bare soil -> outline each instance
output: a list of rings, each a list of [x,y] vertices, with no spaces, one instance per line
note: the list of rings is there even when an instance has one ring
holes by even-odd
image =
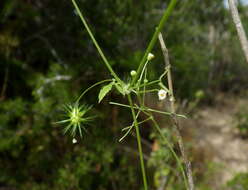
[[[228,181],[236,174],[242,172],[248,172],[248,140],[241,137],[236,127],[237,123],[237,119],[236,114],[242,106],[247,105],[248,107],[248,100],[243,98],[223,95],[219,95],[216,99],[215,104],[211,106],[205,106],[198,109],[192,118],[185,122],[183,126],[189,128],[190,137],[185,136],[185,141],[189,140],[192,143],[193,151],[192,159],[197,161],[193,165],[197,172],[200,172],[201,163],[213,163],[217,166],[209,178],[209,184],[210,184],[217,189],[219,188]],[[209,172],[204,170],[201,172]],[[209,168],[204,167],[208,170]]]

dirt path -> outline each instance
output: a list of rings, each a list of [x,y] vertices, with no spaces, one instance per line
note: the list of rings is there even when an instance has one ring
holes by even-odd
[[[237,120],[235,115],[243,104],[248,106],[248,101],[241,99],[226,97],[221,97],[216,101],[219,103],[214,106],[208,107],[204,107],[199,110],[195,116],[195,118],[190,120],[188,124],[190,125],[193,132],[194,143],[196,143],[200,151],[200,154],[206,155],[207,161],[211,161],[215,163],[220,166],[215,174],[214,181],[211,182],[216,186],[214,187],[219,187],[224,184],[233,177],[236,173],[243,172],[248,172],[248,140],[245,140],[240,137],[236,128]]]

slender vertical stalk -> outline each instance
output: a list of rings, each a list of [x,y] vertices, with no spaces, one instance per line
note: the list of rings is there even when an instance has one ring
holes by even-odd
[[[76,2],[74,1],[76,0],[72,0],[72,2],[81,20],[89,35],[94,44],[98,51],[103,61],[113,77],[120,83],[122,83],[121,79],[119,78],[112,68],[104,54],[95,38],[90,29],[87,23]]]
[[[155,31],[150,42],[142,59],[137,70],[137,74],[133,79],[131,83],[132,86],[138,79],[139,75],[141,72],[143,67],[146,62],[148,54],[151,52],[154,46],[157,41],[158,35],[159,33],[162,29],[165,23],[171,14],[176,4],[177,0],[171,0],[169,6],[168,4],[168,8],[165,10],[163,15],[160,21],[158,26]]]
[[[234,23],[236,28],[241,45],[242,48],[245,55],[245,57],[248,64],[248,43],[246,35],[240,18],[239,15],[237,8],[235,4],[235,1],[233,0],[228,0],[230,10],[233,20]]]
[[[167,70],[167,75],[168,85],[170,93],[171,101],[170,100],[171,104],[170,103],[171,107],[171,112],[174,113],[175,113],[175,107],[174,100],[175,102],[174,96],[173,87],[171,71],[171,67],[169,59],[168,49],[167,49],[165,44],[161,33],[159,33],[159,40],[162,51],[164,58],[165,66],[165,70]],[[168,67],[168,71],[167,69]]]
[[[145,168],[143,154],[141,142],[141,140],[138,124],[135,113],[133,105],[132,99],[130,94],[128,94],[128,99],[131,109],[132,115],[134,122],[136,133],[136,137],[138,146],[140,161],[141,168],[143,180],[144,188],[144,190],[148,190],[147,183]]]
[[[181,154],[182,154],[183,159],[186,166],[186,173],[187,175],[189,188],[190,190],[194,190],[194,184],[192,175],[191,164],[186,155],[183,143],[183,140],[179,130],[180,128],[179,123],[177,117],[172,116],[174,117],[172,117],[173,120],[176,133]],[[171,110],[171,111],[174,115],[175,111],[175,100],[173,90],[173,85],[171,73],[169,57],[168,50],[165,44],[161,33],[159,33],[159,40],[164,57],[165,64],[165,68],[166,70],[168,67],[168,72],[167,77],[170,94]]]

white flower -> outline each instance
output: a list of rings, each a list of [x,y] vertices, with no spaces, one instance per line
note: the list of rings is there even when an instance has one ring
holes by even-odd
[[[152,60],[155,56],[151,53],[149,53],[147,57],[148,62],[149,61]]]
[[[166,91],[162,89],[160,90],[159,90],[158,94],[159,100],[164,100],[165,99],[167,95],[167,91]]]
[[[77,143],[77,141],[74,137],[72,141],[73,144]]]

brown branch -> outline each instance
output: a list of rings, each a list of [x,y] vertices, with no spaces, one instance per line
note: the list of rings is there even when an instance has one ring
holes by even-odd
[[[241,45],[243,52],[244,52],[247,63],[248,63],[248,43],[244,29],[240,18],[239,15],[236,5],[234,0],[228,0],[230,12],[231,12],[232,18],[236,28]]]
[[[167,76],[169,89],[170,93],[171,110],[172,113],[175,113],[175,103],[174,105],[175,100],[174,96],[173,87],[171,71],[170,67],[171,67],[169,59],[169,56],[168,49],[167,49],[165,44],[161,33],[159,33],[159,40],[162,51],[164,57],[165,67],[165,71],[168,67],[168,72]]]
[[[191,164],[186,155],[183,143],[183,140],[179,130],[180,128],[180,126],[177,117],[173,117],[175,116],[172,117],[176,133],[176,136],[178,140],[178,143],[183,160],[185,164],[186,172],[188,181],[189,189],[190,190],[194,190],[194,184],[192,175]],[[167,49],[161,33],[159,33],[159,40],[164,57],[165,65],[165,69],[169,68],[168,69],[168,73],[167,76],[169,89],[170,93],[170,97],[171,111],[173,113],[175,113],[175,100],[173,90],[173,85],[170,65],[168,49]]]

